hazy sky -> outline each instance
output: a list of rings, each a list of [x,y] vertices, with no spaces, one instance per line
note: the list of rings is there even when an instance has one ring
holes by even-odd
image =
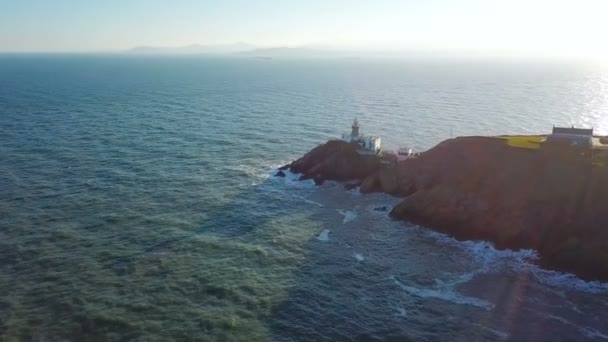
[[[143,45],[166,46],[244,42],[266,46],[328,45],[343,48],[367,48],[384,50],[421,49],[497,51],[608,58],[608,0],[371,0],[367,1],[345,0],[214,0],[0,0],[0,51],[94,51],[121,50]]]

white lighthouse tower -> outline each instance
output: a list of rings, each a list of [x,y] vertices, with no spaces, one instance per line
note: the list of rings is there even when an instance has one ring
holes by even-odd
[[[342,133],[342,140],[348,142],[356,142],[360,145],[361,149],[358,151],[361,153],[378,154],[381,150],[381,138],[377,136],[368,136],[360,134],[360,127],[357,119],[354,119],[351,129],[350,134],[346,133]]]
[[[352,127],[351,132],[351,138],[358,138],[359,136],[359,127],[357,119],[355,118],[351,127]]]

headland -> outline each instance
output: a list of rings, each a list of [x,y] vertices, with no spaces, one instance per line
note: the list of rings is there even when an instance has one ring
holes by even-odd
[[[422,153],[383,152],[379,146],[379,138],[359,138],[344,134],[341,140],[331,140],[318,146],[300,158],[281,168],[301,175],[300,180],[311,179],[320,184],[327,180],[342,182],[346,188],[358,187],[362,193],[382,192],[404,199],[389,212],[394,219],[407,221],[445,233],[462,240],[484,240],[492,242],[499,249],[533,249],[539,252],[541,266],[550,269],[573,273],[584,279],[608,281],[608,166],[608,146],[603,138],[594,136],[592,130],[554,127],[552,134],[531,136],[498,136],[494,137],[472,136],[449,139]],[[352,134],[360,135],[355,121]]]

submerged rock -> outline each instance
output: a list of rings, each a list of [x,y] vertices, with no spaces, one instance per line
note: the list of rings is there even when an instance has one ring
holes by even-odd
[[[360,183],[361,193],[383,192],[406,198],[390,211],[392,218],[411,221],[449,234],[459,239],[484,240],[492,241],[498,248],[536,249],[541,257],[541,265],[556,270],[572,272],[584,278],[608,280],[608,214],[604,213],[608,205],[608,168],[592,167],[590,161],[564,150],[556,149],[529,149],[508,147],[502,139],[485,137],[463,137],[445,141],[414,158],[382,165],[378,156],[359,154],[355,145],[340,141],[331,141],[317,147],[291,164],[291,171],[302,174],[301,179],[314,179],[318,185],[324,180]]]
[[[280,170],[274,175],[277,177],[284,177],[287,175],[281,170]]]
[[[311,176],[306,175],[302,175],[297,179],[300,181],[308,180],[312,178]]]
[[[317,185],[322,185],[325,181],[324,177],[318,176],[313,179],[313,180],[316,186]]]
[[[344,183],[344,188],[347,190],[351,190],[356,188],[360,186],[361,185],[361,181],[357,180],[353,181],[349,181]]]

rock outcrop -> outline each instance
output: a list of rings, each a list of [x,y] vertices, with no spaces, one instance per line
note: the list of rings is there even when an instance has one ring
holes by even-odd
[[[391,216],[450,234],[459,239],[490,240],[499,248],[529,248],[539,251],[542,266],[556,270],[572,272],[586,279],[608,280],[608,168],[592,167],[590,162],[564,150],[534,150],[508,147],[502,139],[483,137],[464,137],[447,140],[416,157],[399,162],[382,162],[379,156],[358,154],[356,145],[338,141],[330,141],[314,149],[290,165],[291,172],[302,174],[303,179],[314,179],[317,184],[327,179],[359,184],[361,193],[382,192],[405,198],[391,212]]]
[[[364,155],[357,152],[358,146],[356,143],[348,143],[338,140],[331,140],[326,143],[319,146],[309,152],[301,158],[293,162],[290,167],[290,170],[295,173],[300,173],[304,179],[326,180],[343,181],[341,182],[363,180],[378,170],[380,163],[379,158],[374,155]]]

